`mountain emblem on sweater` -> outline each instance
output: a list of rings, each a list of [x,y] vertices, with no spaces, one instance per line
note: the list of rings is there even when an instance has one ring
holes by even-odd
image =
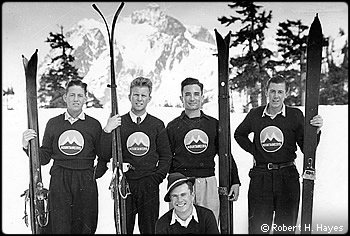
[[[284,137],[282,132],[278,127],[274,126],[268,126],[261,131],[260,136],[260,142],[263,149],[267,152],[275,152],[279,150],[282,146],[284,141]]]
[[[149,138],[145,133],[141,132],[135,132],[128,137],[126,145],[128,150],[132,155],[139,156],[145,155],[148,151],[150,147],[150,142]]]
[[[207,149],[208,145],[208,139],[209,141],[207,134],[203,131],[199,129],[194,129],[192,130],[191,130],[185,135],[184,140],[184,144],[187,150],[192,153],[195,154],[199,154],[203,152]]]
[[[68,130],[63,133],[60,136],[58,140],[58,145],[59,149],[63,154],[68,155],[75,155],[81,152],[84,146],[84,139],[82,135],[79,131],[75,130]]]

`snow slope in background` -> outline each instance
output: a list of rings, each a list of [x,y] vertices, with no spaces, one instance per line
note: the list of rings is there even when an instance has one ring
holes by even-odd
[[[348,105],[344,106],[320,106],[319,113],[323,116],[324,122],[320,143],[317,150],[316,169],[313,222],[313,233],[321,234],[334,233],[346,233],[348,229]],[[22,218],[24,214],[24,199],[19,196],[28,188],[28,159],[22,149],[21,144],[22,134],[27,126],[26,109],[7,110],[3,105],[2,112],[2,232],[9,234],[31,234],[31,229],[26,227]],[[242,185],[240,190],[239,200],[235,203],[235,234],[247,234],[248,217],[247,208],[247,194],[249,183],[248,172],[252,165],[252,156],[241,149],[232,138],[232,152],[237,164]],[[109,169],[104,176],[97,180],[99,191],[99,219],[96,234],[115,234],[113,211],[113,202],[108,188],[112,173]],[[149,107],[148,112],[163,120],[165,124],[180,114],[183,109],[175,108],[161,108]],[[63,112],[65,109],[39,109],[39,134],[41,142],[46,123],[50,118]],[[98,119],[104,127],[111,110],[105,109],[95,109],[91,108],[86,110],[86,113]],[[168,210],[168,204],[162,201],[166,190],[167,181],[165,179],[160,187],[160,216]],[[242,113],[231,113],[231,134],[244,118],[246,114]],[[42,167],[42,172],[45,188],[49,187],[49,171],[52,163]],[[204,110],[207,114],[217,117],[217,109],[214,105]],[[298,149],[297,166],[300,173],[302,169],[302,154]],[[120,104],[120,114],[127,112],[129,108],[129,103]],[[135,225],[135,233],[139,232]],[[298,223],[300,225],[300,215]]]

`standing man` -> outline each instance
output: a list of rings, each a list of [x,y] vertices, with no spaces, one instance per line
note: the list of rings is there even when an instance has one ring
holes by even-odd
[[[120,129],[122,146],[123,161],[130,164],[129,170],[125,173],[126,179],[129,184],[131,194],[126,199],[126,212],[127,234],[133,234],[136,214],[138,214],[138,225],[141,234],[155,234],[155,223],[159,216],[159,186],[168,173],[171,159],[171,154],[167,135],[164,123],[159,119],[147,113],[146,108],[151,99],[152,83],[148,78],[139,77],[131,81],[129,99],[131,103],[131,111],[125,114],[121,118],[122,124]],[[101,136],[103,142],[111,144],[111,134],[105,133]],[[103,156],[111,157],[111,146],[107,149],[103,150],[106,154]]]
[[[48,231],[54,234],[94,234],[96,230],[98,218],[98,192],[96,179],[102,176],[106,170],[101,166],[93,167],[96,156],[100,159],[103,158],[101,153],[100,138],[102,131],[101,124],[95,119],[84,113],[82,109],[87,100],[87,85],[80,80],[73,79],[68,82],[66,88],[66,93],[62,96],[67,105],[67,111],[49,120],[45,129],[42,145],[39,149],[39,156],[41,165],[46,165],[53,159],[53,164],[50,170],[51,176],[49,190],[49,220]],[[25,152],[28,154],[28,145],[30,140],[37,136],[36,132],[32,129],[28,129],[23,133],[22,144]],[[109,118],[105,129],[111,130],[120,125],[120,117],[115,116]]]
[[[218,142],[218,120],[212,117],[207,115],[201,110],[203,102],[203,84],[196,79],[192,78],[187,78],[181,82],[181,94],[180,98],[185,109],[180,116],[171,121],[167,126],[167,130],[171,147],[171,151],[173,155],[170,173],[178,172],[188,177],[196,177],[194,188],[195,192],[195,204],[209,208],[214,212],[217,222],[219,222],[219,215],[220,203],[218,191],[217,180],[215,176],[215,163],[214,159],[218,152],[219,147]],[[236,164],[233,158],[232,163],[232,175],[233,183],[228,194],[229,200],[234,201],[238,199],[240,183]]]
[[[168,177],[168,187],[167,192],[164,198],[165,202],[171,202],[173,208],[163,215],[156,223],[156,234],[219,234],[217,222],[213,213],[210,209],[200,206],[194,204],[195,195],[194,193],[193,186],[195,181],[195,177],[187,177],[179,173],[171,173]]]
[[[296,157],[297,145],[303,150],[304,130],[304,117],[302,112],[298,108],[294,108],[284,105],[284,101],[289,93],[288,84],[282,76],[277,76],[270,79],[267,83],[266,95],[268,98],[268,104],[257,108],[251,109],[243,121],[237,128],[234,134],[234,137],[239,145],[246,151],[252,154],[254,159],[254,167],[249,171],[250,181],[248,197],[249,234],[269,233],[273,221],[275,226],[285,226],[290,229],[283,231],[277,233],[295,233],[295,226],[297,220],[300,196],[300,191],[299,174],[294,163]],[[322,116],[316,115],[309,123],[317,127],[318,137],[318,143],[320,136],[320,130],[323,124]],[[249,133],[254,133],[253,142],[248,137]]]

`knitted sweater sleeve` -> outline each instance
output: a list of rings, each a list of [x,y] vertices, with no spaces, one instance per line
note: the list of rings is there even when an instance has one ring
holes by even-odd
[[[166,176],[169,171],[170,166],[171,162],[172,154],[171,154],[169,141],[166,129],[165,130],[164,124],[162,124],[161,129],[156,141],[157,143],[157,151],[159,155],[159,159],[155,176],[156,179],[160,184]]]
[[[53,123],[53,119],[50,119],[46,125],[43,137],[42,145],[40,149],[39,150],[40,161],[41,165],[45,165],[49,163],[53,152],[52,145],[54,137],[53,136],[53,129],[55,125]]]
[[[305,119],[303,114],[300,111],[296,113],[296,120],[298,121],[299,125],[296,130],[296,141],[302,152],[304,151],[303,147],[304,141],[304,119]],[[317,135],[317,145],[319,144],[320,140],[321,133],[320,131]]]
[[[239,125],[236,129],[234,133],[234,137],[237,142],[241,148],[250,153],[253,155],[253,142],[249,139],[249,135],[252,131],[251,121],[251,117],[252,109],[247,115],[245,118]]]
[[[101,152],[101,156],[100,160],[106,162],[107,162],[111,159],[112,155],[112,131],[111,133],[107,133],[104,131],[101,132],[100,142]]]

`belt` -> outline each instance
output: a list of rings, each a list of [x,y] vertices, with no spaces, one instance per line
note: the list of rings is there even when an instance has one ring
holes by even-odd
[[[271,170],[276,170],[291,166],[295,165],[293,161],[290,162],[278,163],[259,163],[255,164],[255,167]]]

